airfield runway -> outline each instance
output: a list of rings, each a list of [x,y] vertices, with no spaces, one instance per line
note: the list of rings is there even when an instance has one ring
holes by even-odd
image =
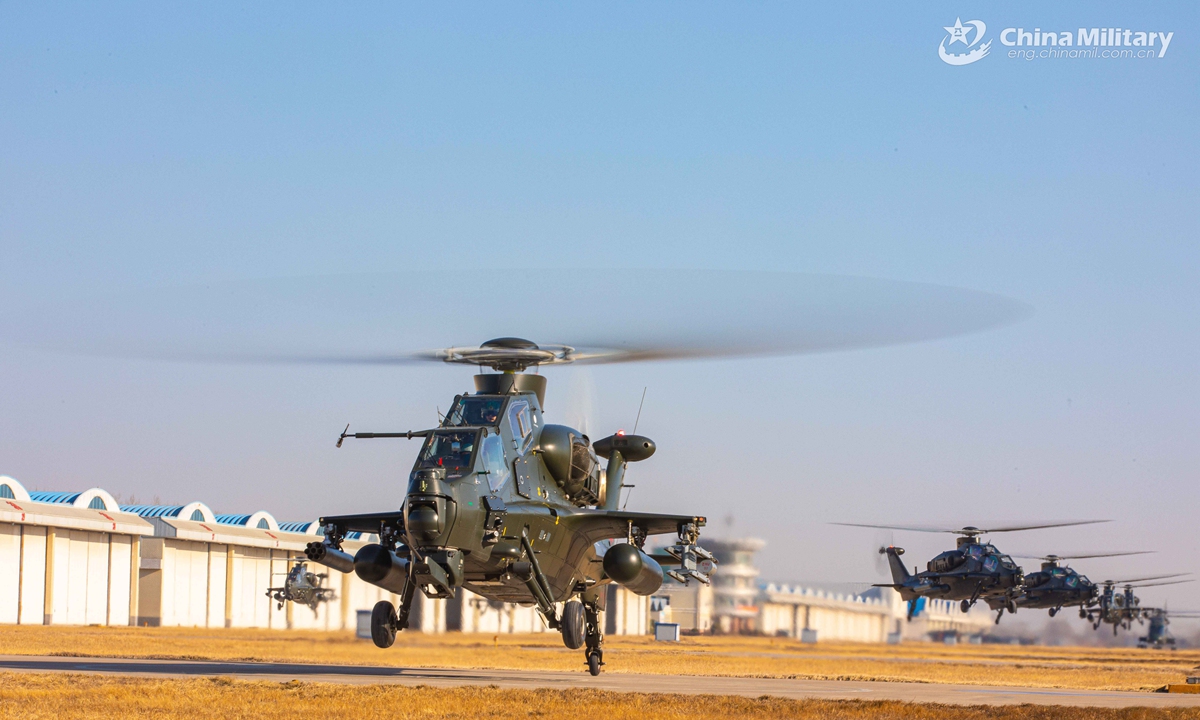
[[[1118,708],[1127,707],[1200,707],[1200,695],[915,683],[653,675],[609,673],[594,678],[582,670],[578,673],[534,671],[416,668],[288,663],[253,663],[44,656],[0,656],[0,671],[44,673],[49,672],[108,674],[141,677],[229,677],[247,680],[286,682],[292,680],[349,684],[391,684],[441,686],[488,685],[518,689],[556,689],[589,688],[620,692],[736,695],[752,697],[767,695],[797,699],[847,700],[889,700],[966,705],[1036,704]]]

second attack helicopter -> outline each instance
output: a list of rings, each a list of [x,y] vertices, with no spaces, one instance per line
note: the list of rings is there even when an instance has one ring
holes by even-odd
[[[876,585],[895,589],[908,604],[908,619],[912,619],[918,597],[928,597],[960,601],[961,611],[966,612],[981,598],[1000,603],[1011,611],[1015,611],[1014,597],[1023,583],[1023,570],[1007,555],[1000,552],[991,543],[979,541],[983,534],[1083,525],[1108,521],[1074,521],[988,528],[983,529],[972,526],[956,529],[921,526],[902,526],[847,523],[832,523],[837,525],[923,532],[950,533],[958,535],[955,549],[941,553],[928,562],[926,571],[909,572],[900,558],[905,549],[893,546],[881,547],[878,553],[886,555],[894,582]]]
[[[1099,553],[1068,555],[1049,555],[1038,557],[1018,555],[1017,557],[1041,560],[1041,570],[1025,574],[1023,584],[1009,597],[989,597],[986,601],[991,609],[998,612],[996,622],[998,623],[1006,609],[1014,611],[1021,608],[1048,609],[1050,617],[1054,617],[1064,606],[1084,606],[1094,603],[1100,592],[1099,587],[1085,576],[1064,564],[1066,560],[1089,559],[1146,554],[1148,550],[1129,552]]]

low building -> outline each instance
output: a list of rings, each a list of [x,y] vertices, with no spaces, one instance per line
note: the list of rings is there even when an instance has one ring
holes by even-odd
[[[111,495],[97,488],[80,493],[30,493],[12,477],[0,476],[0,578],[0,623],[38,624],[125,625],[136,623],[138,600],[138,563],[142,538],[152,533],[153,527],[135,514],[120,511]]]

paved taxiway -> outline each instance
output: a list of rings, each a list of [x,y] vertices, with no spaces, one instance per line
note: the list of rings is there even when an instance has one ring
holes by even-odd
[[[533,671],[419,668],[281,663],[267,663],[32,656],[0,656],[0,671],[93,673],[141,677],[206,677],[227,676],[241,679],[285,682],[292,680],[352,684],[395,684],[437,686],[493,685],[505,688],[536,689],[591,688],[622,692],[738,695],[752,697],[768,695],[798,699],[854,699],[997,705],[1022,703],[1102,707],[1170,707],[1183,706],[1200,707],[1200,695],[1191,695],[914,683],[652,675],[606,673],[594,678],[582,670],[578,673]]]

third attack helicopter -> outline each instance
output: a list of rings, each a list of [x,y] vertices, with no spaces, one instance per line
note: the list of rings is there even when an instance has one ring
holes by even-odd
[[[1080,617],[1089,620],[1093,625],[1093,629],[1099,629],[1101,624],[1112,624],[1114,636],[1120,628],[1131,629],[1134,621],[1141,622],[1143,614],[1139,599],[1134,592],[1134,588],[1162,586],[1193,582],[1190,580],[1172,579],[1186,576],[1186,572],[1122,580],[1107,580],[1103,582],[1103,587],[1091,606],[1080,609]],[[1116,592],[1117,585],[1123,585],[1123,592]]]
[[[909,605],[907,618],[912,619],[918,597],[928,597],[960,601],[961,611],[966,612],[981,598],[1000,603],[1011,611],[1015,610],[1014,598],[1023,582],[1023,571],[1008,555],[1000,553],[994,545],[979,540],[985,534],[1071,526],[1107,522],[1102,520],[1094,520],[994,527],[983,529],[971,526],[958,529],[921,526],[902,526],[847,523],[832,523],[847,526],[958,534],[956,549],[941,553],[928,562],[926,571],[909,572],[900,558],[905,549],[892,546],[879,548],[879,552],[887,557],[894,583],[880,584],[876,586],[895,588]]]
[[[996,622],[998,623],[1006,609],[1016,610],[1021,608],[1048,609],[1050,617],[1054,617],[1063,607],[1091,605],[1095,602],[1100,593],[1099,586],[1063,563],[1068,560],[1088,559],[1146,554],[1150,551],[1135,551],[1129,552],[1097,553],[1069,555],[1049,555],[1037,557],[1021,555],[1016,557],[1041,560],[1041,569],[1025,575],[1022,585],[1011,597],[990,597],[986,600],[990,608],[998,612]]]
[[[275,600],[280,609],[289,601],[307,606],[316,614],[321,603],[337,600],[337,594],[332,588],[325,586],[329,576],[324,573],[315,573],[308,571],[306,562],[296,562],[286,575],[283,586],[268,588],[266,595]]]

